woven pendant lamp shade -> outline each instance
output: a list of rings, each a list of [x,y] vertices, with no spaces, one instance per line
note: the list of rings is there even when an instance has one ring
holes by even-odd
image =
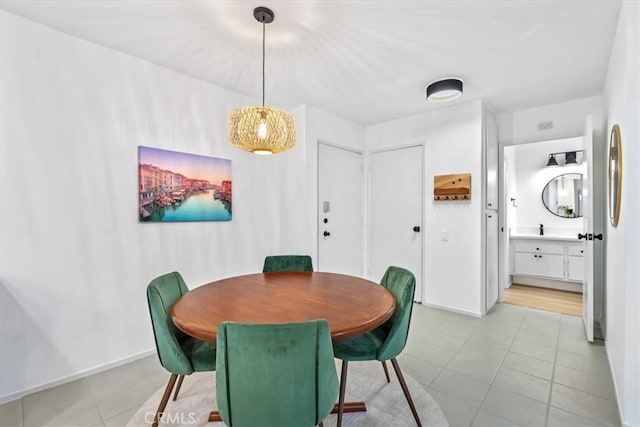
[[[229,125],[228,136],[231,144],[241,149],[257,154],[270,154],[282,152],[293,148],[296,142],[296,126],[294,117],[285,111],[263,106],[251,106],[237,109],[232,112],[229,118]]]
[[[228,136],[230,143],[236,147],[253,153],[266,155],[285,151],[293,148],[296,143],[296,125],[294,117],[286,112],[265,106],[265,25],[274,21],[275,15],[271,9],[264,7],[256,7],[253,12],[254,17],[262,26],[263,31],[262,44],[262,106],[251,106],[237,109],[232,112],[229,118]]]

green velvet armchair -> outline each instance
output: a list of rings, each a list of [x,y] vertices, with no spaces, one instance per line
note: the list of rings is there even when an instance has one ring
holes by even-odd
[[[295,427],[322,425],[322,420],[332,411],[338,392],[338,382],[327,320],[320,319],[306,322],[281,324],[250,324],[223,322],[217,329],[216,393],[219,412],[224,422],[231,427],[253,426]]]
[[[275,256],[267,256],[264,261],[263,272],[285,272],[290,271],[301,272],[305,271],[312,272],[313,270],[312,257],[305,255],[279,255]]]
[[[341,426],[344,407],[344,400],[347,378],[348,361],[366,361],[377,360],[382,362],[389,382],[388,373],[384,362],[390,359],[397,376],[404,394],[417,424],[422,425],[396,358],[401,353],[405,346],[408,334],[415,290],[415,277],[410,271],[396,266],[390,266],[381,280],[381,285],[387,288],[393,295],[396,303],[396,307],[391,318],[378,328],[357,337],[338,342],[333,345],[335,357],[342,360],[337,426]]]
[[[158,409],[154,418],[153,427],[156,427],[165,408],[174,385],[178,381],[173,400],[177,398],[184,376],[196,372],[215,370],[216,358],[215,344],[210,343],[193,338],[179,330],[173,323],[171,316],[171,309],[180,296],[186,293],[188,289],[181,275],[177,272],[173,272],[158,277],[151,281],[147,288],[147,298],[158,356],[161,364],[171,375]]]

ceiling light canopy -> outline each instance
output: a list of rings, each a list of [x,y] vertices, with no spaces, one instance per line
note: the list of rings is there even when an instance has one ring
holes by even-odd
[[[428,85],[426,89],[426,96],[428,101],[433,102],[445,102],[452,101],[460,97],[463,92],[463,81],[458,78],[446,78],[434,82]]]
[[[253,12],[254,18],[263,25],[263,44],[262,49],[263,53],[262,72],[262,106],[252,106],[240,108],[233,111],[230,116],[228,134],[231,144],[239,148],[253,153],[266,155],[281,152],[291,149],[296,144],[296,125],[294,117],[287,112],[265,106],[265,25],[272,22],[275,17],[274,12],[265,7],[256,7]]]

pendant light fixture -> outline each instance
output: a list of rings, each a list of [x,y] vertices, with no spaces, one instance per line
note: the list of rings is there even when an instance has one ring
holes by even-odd
[[[230,116],[228,134],[231,144],[239,148],[253,153],[266,155],[281,152],[291,149],[296,144],[296,125],[294,117],[287,112],[265,106],[265,25],[274,21],[275,16],[273,11],[265,7],[256,7],[253,12],[254,18],[263,25],[262,50],[262,106],[252,106],[240,108],[233,111]]]
[[[463,90],[463,81],[458,78],[446,78],[434,82],[428,85],[426,89],[426,96],[428,101],[433,102],[445,102],[452,101],[462,96]]]

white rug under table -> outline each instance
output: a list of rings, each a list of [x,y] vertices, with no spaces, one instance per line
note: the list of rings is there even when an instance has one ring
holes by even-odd
[[[346,401],[365,401],[368,411],[360,413],[344,413],[343,418],[343,426],[381,427],[398,426],[415,426],[416,424],[399,383],[391,366],[389,366],[391,383],[387,383],[380,362],[351,362],[348,369]],[[205,373],[195,373],[185,378],[177,400],[170,400],[165,411],[165,415],[159,425],[220,427],[226,425],[222,422],[208,422],[209,412],[217,409],[215,397],[215,371]],[[438,405],[421,384],[403,372],[404,377],[413,399],[423,426],[448,427],[448,422]],[[127,427],[150,426],[164,390],[163,386],[149,398],[128,422]],[[324,421],[324,426],[336,426],[337,415],[331,413]],[[340,362],[336,362],[339,376]]]

